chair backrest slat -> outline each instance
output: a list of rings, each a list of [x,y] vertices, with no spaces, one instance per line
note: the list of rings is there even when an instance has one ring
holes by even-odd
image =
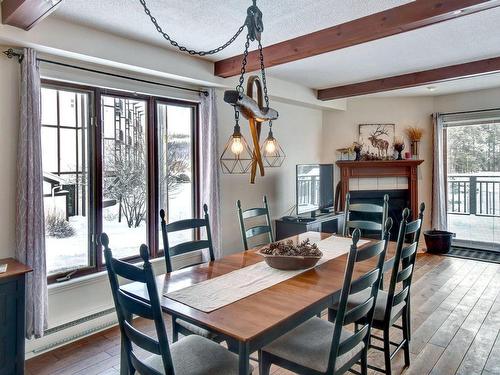
[[[248,241],[257,236],[267,234],[265,242],[258,243],[259,245],[273,242],[273,233],[269,207],[268,204],[267,197],[264,195],[263,200],[264,207],[251,208],[243,210],[241,206],[241,201],[237,199],[237,209],[243,245],[246,251],[249,249],[249,245]],[[265,217],[265,224],[259,224],[249,228],[246,227],[245,220],[250,219],[258,218],[261,217]]]
[[[260,216],[267,215],[267,210],[266,208],[262,208],[258,207],[260,208],[253,208],[245,210],[242,213],[243,218],[246,219],[255,217]]]
[[[418,219],[414,221],[407,224],[406,229],[406,233],[407,235],[410,234],[417,232],[420,228],[421,227],[421,223],[420,219]]]
[[[349,251],[339,305],[337,311],[328,367],[327,373],[333,373],[338,356],[342,355],[362,342],[368,348],[371,325],[375,308],[375,303],[379,288],[390,231],[393,221],[389,218],[385,220],[383,240],[376,243],[364,246],[359,250],[357,246],[361,233],[360,229],[356,228],[352,235],[352,244]],[[359,322],[362,317],[364,322],[355,333],[346,339],[341,341],[341,336],[344,326],[348,325],[354,322]],[[373,261],[370,265],[371,268],[365,272],[356,280],[352,281],[354,269],[356,263],[363,263],[363,268],[366,261]],[[348,310],[348,299],[354,294],[363,292],[363,297],[368,290],[369,292],[364,301],[360,301],[354,308]],[[360,359],[355,355],[343,368],[349,368]]]
[[[379,205],[371,203],[358,203],[350,204],[350,193],[347,192],[345,202],[345,217],[343,231],[344,236],[349,236],[352,230],[357,228],[363,231],[380,231],[380,237],[382,240],[384,233],[384,225],[388,216],[388,205],[389,197],[386,193],[384,196],[382,205]],[[370,220],[360,220],[351,218],[351,213],[358,213],[370,214]],[[380,217],[380,221],[375,221],[375,217]]]
[[[374,301],[373,297],[356,306],[347,312],[344,316],[344,325],[352,324],[353,323],[358,321],[362,318],[366,316],[373,307],[374,303]]]
[[[172,272],[173,270],[171,257],[176,255],[185,254],[193,251],[197,251],[208,248],[211,262],[215,260],[211,234],[210,222],[208,212],[208,207],[205,203],[203,206],[204,216],[203,218],[186,219],[166,224],[166,212],[162,209],[160,210],[161,226],[164,251],[165,253],[166,269],[168,273]],[[206,239],[196,239],[171,246],[169,242],[169,234],[175,232],[186,230],[200,230],[204,228],[206,231]],[[200,235],[201,234],[195,232],[195,236]]]
[[[356,262],[361,262],[369,259],[373,257],[378,255],[384,251],[385,247],[385,243],[384,241],[380,241],[366,248],[362,248],[362,249],[358,251],[357,255]]]
[[[402,219],[399,229],[393,268],[392,267],[391,278],[389,284],[384,320],[388,322],[393,318],[392,308],[404,302],[408,305],[410,294],[411,283],[416,259],[419,239],[423,222],[423,217],[425,206],[422,202],[419,208],[418,218],[412,222],[408,222],[410,212],[408,208],[403,209]],[[405,244],[405,242],[408,237],[411,237],[411,244]],[[396,292],[397,288],[401,291]]]
[[[352,282],[351,286],[350,295],[358,293],[364,291],[372,285],[380,276],[380,272],[378,269],[374,269],[364,275],[353,282]]]
[[[109,247],[109,237],[103,232],[100,238],[103,245],[107,271],[117,315],[127,362],[131,373],[138,372],[143,375],[174,375],[174,369],[164,322],[154,275],[149,258],[149,251],[147,245],[140,245],[140,255],[144,262],[142,268],[131,265],[117,259],[113,258],[111,249]],[[118,277],[143,283],[147,289],[149,300],[140,300],[124,292],[119,286]],[[159,372],[142,361],[135,353],[134,345],[162,358],[163,371]],[[133,314],[153,321],[156,333],[156,339],[149,336],[135,328],[132,323]]]
[[[128,263],[123,262],[113,258],[111,261],[113,266],[113,268],[118,275],[126,275],[127,279],[132,281],[145,283],[146,282],[143,271],[132,265]]]
[[[200,240],[196,241],[190,241],[178,244],[179,245],[171,246],[169,250],[170,256],[180,255],[183,254],[198,250],[207,249],[210,245],[208,241],[209,240]]]
[[[124,324],[124,329],[127,335],[134,344],[147,351],[154,354],[159,355],[161,354],[159,343],[155,340],[146,335],[133,327],[129,322],[125,321]]]
[[[393,306],[396,306],[403,302],[404,302],[408,295],[409,289],[408,285],[407,287],[395,294],[393,298]]]
[[[348,221],[347,222],[347,226],[350,228],[357,228],[361,230],[381,230],[383,226],[379,223],[373,221],[357,220],[350,220]]]
[[[417,242],[413,242],[411,245],[403,247],[401,253],[401,259],[406,259],[412,256],[416,253],[417,249]]]
[[[136,371],[136,372],[142,375],[163,375],[163,374],[148,366],[143,363],[135,354],[136,353],[132,353],[130,356],[132,366]]]
[[[150,305],[146,303],[136,299],[133,297],[125,293],[121,290],[118,290],[117,293],[118,302],[120,303],[121,308],[127,312],[128,314],[135,315],[139,316],[143,318],[153,320],[154,318]]]
[[[270,233],[271,228],[270,230],[269,226],[268,226],[258,225],[260,226],[255,226],[247,229],[245,233],[247,237],[248,238],[256,236],[262,234]]]
[[[351,336],[350,336],[339,344],[338,352],[337,355],[340,356],[348,352],[355,347],[362,341],[368,339],[369,325],[364,325],[360,330],[356,332]]]
[[[194,218],[192,219],[185,219],[174,222],[167,224],[167,231],[168,233],[173,232],[184,230],[195,229],[205,227],[206,223],[204,219]]]
[[[408,279],[413,271],[413,265],[411,264],[405,268],[398,272],[397,281],[398,283]]]
[[[353,211],[371,213],[382,213],[385,211],[384,210],[383,206],[367,203],[362,203],[352,204],[351,202],[350,206],[350,210]]]

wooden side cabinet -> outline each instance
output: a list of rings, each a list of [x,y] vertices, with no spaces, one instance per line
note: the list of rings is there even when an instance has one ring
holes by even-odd
[[[0,259],[0,264],[8,264],[7,272],[0,274],[0,375],[24,374],[25,340],[25,275],[33,270],[11,258],[5,259]]]
[[[343,226],[345,216],[343,212],[339,212],[334,214],[326,214],[318,216],[315,218],[308,218],[302,219],[298,218],[286,220],[287,219],[282,218],[275,221],[276,231],[276,240],[278,241],[288,237],[303,233],[310,231],[328,233],[341,233]]]

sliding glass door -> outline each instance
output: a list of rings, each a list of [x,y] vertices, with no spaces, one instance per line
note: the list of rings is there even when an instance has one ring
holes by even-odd
[[[455,244],[474,248],[495,250],[500,251],[500,120],[489,117],[482,120],[479,118],[447,123],[445,129],[447,174],[448,229],[456,234]]]

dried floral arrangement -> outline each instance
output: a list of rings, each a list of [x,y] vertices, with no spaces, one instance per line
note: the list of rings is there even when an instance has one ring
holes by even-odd
[[[292,240],[280,241],[272,243],[267,247],[261,248],[260,253],[265,255],[284,256],[308,256],[321,257],[323,254],[318,248],[316,243],[311,243],[308,238],[297,245],[296,246]]]
[[[406,133],[408,137],[411,142],[419,142],[421,139],[423,135],[424,131],[422,128],[414,127],[410,127],[406,129]]]

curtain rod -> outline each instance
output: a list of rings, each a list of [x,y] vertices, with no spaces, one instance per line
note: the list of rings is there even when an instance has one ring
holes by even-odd
[[[207,96],[209,95],[208,91],[204,90],[187,88],[185,87],[146,80],[108,72],[98,70],[59,62],[45,59],[37,58],[37,61],[60,66],[67,67],[84,71],[120,78],[154,85],[166,87],[193,92],[196,92]],[[24,57],[23,53],[17,52],[11,48],[3,52],[8,58],[12,58],[17,57],[20,63]]]
[[[439,113],[442,115],[452,115],[470,113],[478,113],[492,111],[496,111],[500,110],[500,108],[493,108],[489,109],[478,110],[466,111],[453,112],[445,113]]]

